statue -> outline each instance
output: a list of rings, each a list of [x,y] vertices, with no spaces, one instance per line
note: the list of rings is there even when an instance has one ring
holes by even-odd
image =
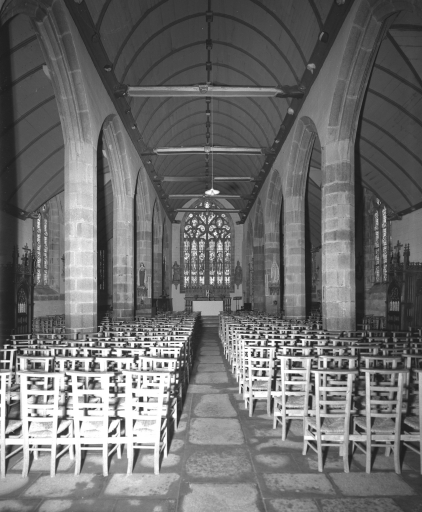
[[[148,288],[146,285],[147,279],[146,272],[146,268],[143,262],[141,262],[140,265],[138,273],[138,289],[139,287],[138,294],[141,299],[141,304],[143,304],[143,298],[148,296]]]
[[[141,262],[138,274],[138,286],[142,288],[145,288],[145,284],[146,268],[143,262]]]
[[[280,274],[279,267],[276,261],[276,256],[277,255],[273,254],[273,262],[271,266],[270,277],[268,285],[268,290],[269,294],[274,295],[278,295],[280,291]]]
[[[172,268],[173,268],[173,276],[172,283],[175,284],[176,290],[178,285],[179,285],[181,276],[180,265],[175,261]]]
[[[280,280],[280,276],[279,267],[276,261],[276,256],[277,255],[273,254],[273,262],[271,268],[271,283],[278,284]]]
[[[237,261],[237,264],[235,268],[234,277],[234,281],[237,287],[238,289],[241,283],[242,285],[242,268],[239,261]]]

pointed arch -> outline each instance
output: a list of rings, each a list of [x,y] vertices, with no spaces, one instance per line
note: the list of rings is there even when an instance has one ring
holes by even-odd
[[[133,318],[134,311],[134,196],[131,175],[131,161],[128,155],[126,136],[121,122],[116,115],[110,115],[104,121],[102,130],[104,142],[103,146],[109,163],[113,196],[113,313],[118,318],[128,319]]]
[[[50,74],[58,108],[65,146],[65,230],[66,234],[65,247],[65,320],[67,333],[92,332],[97,329],[97,282],[96,179],[96,138],[93,134],[93,127],[88,105],[88,96],[76,46],[73,37],[73,27],[64,3],[56,0],[16,0],[3,4],[2,21],[6,21],[18,14],[28,15],[35,28]]]

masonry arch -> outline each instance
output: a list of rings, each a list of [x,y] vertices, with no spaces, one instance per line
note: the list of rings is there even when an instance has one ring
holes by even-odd
[[[65,231],[66,235],[65,248],[65,312],[66,332],[70,333],[95,331],[97,326],[97,290],[96,217],[96,141],[93,132],[88,106],[88,97],[76,47],[72,38],[72,28],[69,22],[69,14],[62,3],[51,0],[12,0],[3,4],[2,21],[6,21],[17,14],[25,14],[32,20],[50,73],[61,122],[65,148],[64,170],[65,196]]]
[[[372,2],[361,2],[358,6],[343,54],[332,102],[329,111],[328,123],[322,160],[324,178],[322,192],[322,292],[323,296],[322,307],[325,329],[347,329],[352,330],[356,328],[355,214],[355,168],[354,163],[356,134],[362,105],[370,76],[379,47],[395,14],[405,9],[422,19],[422,9],[418,2],[409,0],[384,2],[379,0]]]
[[[306,190],[310,159],[315,140],[317,136],[317,130],[313,121],[309,117],[303,116],[298,122],[293,137],[288,163],[285,193],[284,212],[284,266],[285,270],[284,277],[284,308],[286,317],[302,319],[306,318],[306,238]]]
[[[144,168],[140,168],[138,172],[135,188],[135,230],[136,234],[135,255],[137,274],[134,280],[136,288],[136,310],[137,314],[145,313],[151,306],[151,295],[147,289],[142,287],[139,278],[139,271],[141,267],[145,268],[147,272],[151,275],[152,261],[151,262],[152,250],[151,230],[152,214],[152,209],[150,191],[147,174]]]
[[[114,115],[110,115],[105,120],[102,127],[103,139],[103,149],[108,159],[113,197],[113,216],[112,271],[113,277],[112,294],[113,314],[118,318],[128,319],[134,316],[134,274],[133,270],[134,262],[134,196],[131,175],[131,162],[128,154],[125,133],[120,120]]]

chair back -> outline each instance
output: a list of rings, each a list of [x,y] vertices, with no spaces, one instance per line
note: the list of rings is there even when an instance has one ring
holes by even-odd
[[[24,441],[30,437],[39,439],[46,438],[57,439],[58,420],[64,416],[65,407],[64,384],[64,373],[60,372],[24,371],[18,371],[20,382],[21,412],[22,426]]]
[[[113,381],[115,374],[114,372],[92,372],[70,371],[65,373],[71,378],[71,393],[73,405],[73,409],[72,414],[74,419],[75,437],[96,438],[106,439],[108,436],[109,416],[113,416],[110,402],[111,397],[110,388],[114,387]]]
[[[125,415],[126,435],[130,438],[145,431],[150,436],[156,437],[159,439],[161,427],[161,418],[167,417],[168,413],[170,382],[170,373],[164,372],[159,372],[124,370],[123,374],[125,378]]]
[[[0,370],[0,438],[1,440],[5,439],[5,435],[6,421],[10,400],[10,389],[12,378],[12,372],[7,370]]]
[[[12,371],[15,369],[16,359],[16,352],[17,352],[15,348],[10,348],[6,349],[0,349],[0,370],[5,370]]]

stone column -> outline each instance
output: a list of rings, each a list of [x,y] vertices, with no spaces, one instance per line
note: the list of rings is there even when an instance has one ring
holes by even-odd
[[[254,271],[253,275],[254,303],[254,308],[264,313],[265,309],[265,266],[264,245],[263,244],[254,247],[253,256]]]
[[[134,315],[134,247],[133,243],[134,237],[134,199],[126,195],[120,196],[114,195],[114,202],[113,231],[113,314],[118,318],[128,320],[133,319]]]
[[[65,232],[65,312],[66,334],[97,332],[97,187],[96,150],[91,143],[66,141],[65,156],[65,210],[64,214]]]
[[[325,147],[323,169],[322,208],[322,268],[323,292],[322,303],[324,323],[324,328],[330,330],[354,330],[356,326],[355,269],[355,202],[354,179],[354,165],[350,158],[349,141],[333,141]]]
[[[289,318],[293,317],[301,319],[306,319],[305,256],[305,211],[304,196],[295,195],[286,197],[284,205],[285,209],[284,237],[284,281],[285,285],[284,296],[284,304],[285,316]]]

